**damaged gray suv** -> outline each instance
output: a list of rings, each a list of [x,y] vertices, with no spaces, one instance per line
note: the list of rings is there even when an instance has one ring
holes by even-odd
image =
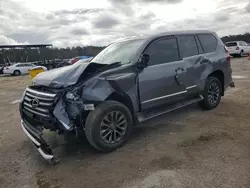
[[[122,146],[129,137],[133,127],[146,120],[194,103],[198,102],[201,107],[208,110],[215,108],[220,103],[221,97],[229,86],[234,87],[230,62],[230,57],[224,45],[216,33],[209,31],[182,31],[178,32],[170,32],[143,38],[139,38],[115,43],[108,46],[89,62],[77,62],[76,64],[41,73],[33,79],[33,84],[26,88],[20,103],[21,125],[24,132],[29,137],[43,157],[53,163],[58,162],[51,149],[43,138],[44,128],[61,134],[68,132],[74,132],[77,136],[80,131],[84,131],[87,139],[94,148],[104,152],[110,152]]]

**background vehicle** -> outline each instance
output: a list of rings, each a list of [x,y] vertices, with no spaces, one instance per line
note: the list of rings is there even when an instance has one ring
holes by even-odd
[[[0,65],[0,74],[3,74],[4,65]]]
[[[27,88],[23,95],[20,106],[21,124],[25,133],[37,147],[41,155],[46,159],[55,162],[54,155],[46,142],[42,139],[42,129],[47,129],[60,132],[75,132],[77,136],[79,131],[84,130],[89,143],[98,150],[105,152],[110,152],[122,146],[129,137],[133,126],[149,119],[197,102],[204,109],[210,110],[218,106],[226,88],[234,85],[232,78],[232,71],[230,63],[230,57],[221,40],[214,32],[206,31],[181,31],[179,32],[169,32],[144,38],[140,38],[111,44],[92,59],[90,63],[83,63],[79,61],[73,65],[38,74],[33,80],[33,85]]]
[[[230,41],[232,42],[227,42],[226,44],[227,50],[228,50],[230,55],[236,57],[234,56],[239,56],[241,57],[246,54],[249,54],[250,52],[250,46],[248,45],[249,44],[243,41]]]
[[[72,64],[76,63],[77,61],[85,59],[88,60],[92,58],[92,56],[78,56],[76,57],[75,57],[69,60],[69,63]]]
[[[5,74],[9,74],[17,76],[23,74],[27,74],[29,73],[28,70],[36,66],[30,63],[18,63],[13,65],[5,67],[4,68],[3,73]]]

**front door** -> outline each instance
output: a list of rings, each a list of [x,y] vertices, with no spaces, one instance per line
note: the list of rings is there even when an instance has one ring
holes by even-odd
[[[150,44],[144,52],[144,54],[148,54],[150,58],[148,67],[144,68],[139,74],[139,90],[141,105],[142,110],[145,110],[169,103],[173,103],[186,97],[186,88],[185,84],[186,76],[186,70],[182,60],[180,60],[179,52],[176,37],[168,37],[156,40]]]

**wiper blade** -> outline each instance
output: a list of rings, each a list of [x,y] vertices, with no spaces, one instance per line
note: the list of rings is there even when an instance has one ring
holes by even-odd
[[[108,64],[105,66],[97,70],[96,72],[101,72],[105,70],[117,67],[121,65],[121,62],[113,62],[115,63]]]

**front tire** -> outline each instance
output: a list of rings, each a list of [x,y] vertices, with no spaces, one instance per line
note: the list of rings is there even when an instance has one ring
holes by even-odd
[[[222,85],[219,79],[215,77],[208,77],[206,82],[204,90],[202,95],[204,99],[199,104],[199,105],[202,109],[209,110],[216,108],[219,104],[221,99],[222,93]]]
[[[101,104],[97,106],[95,110],[90,112],[86,120],[85,127],[85,131],[86,137],[90,144],[97,149],[103,152],[110,152],[115,150],[121,147],[127,140],[131,134],[133,121],[132,116],[130,110],[126,106],[119,102],[113,101],[106,101]]]
[[[15,70],[13,73],[14,76],[18,76],[22,74],[21,73],[19,70]]]

